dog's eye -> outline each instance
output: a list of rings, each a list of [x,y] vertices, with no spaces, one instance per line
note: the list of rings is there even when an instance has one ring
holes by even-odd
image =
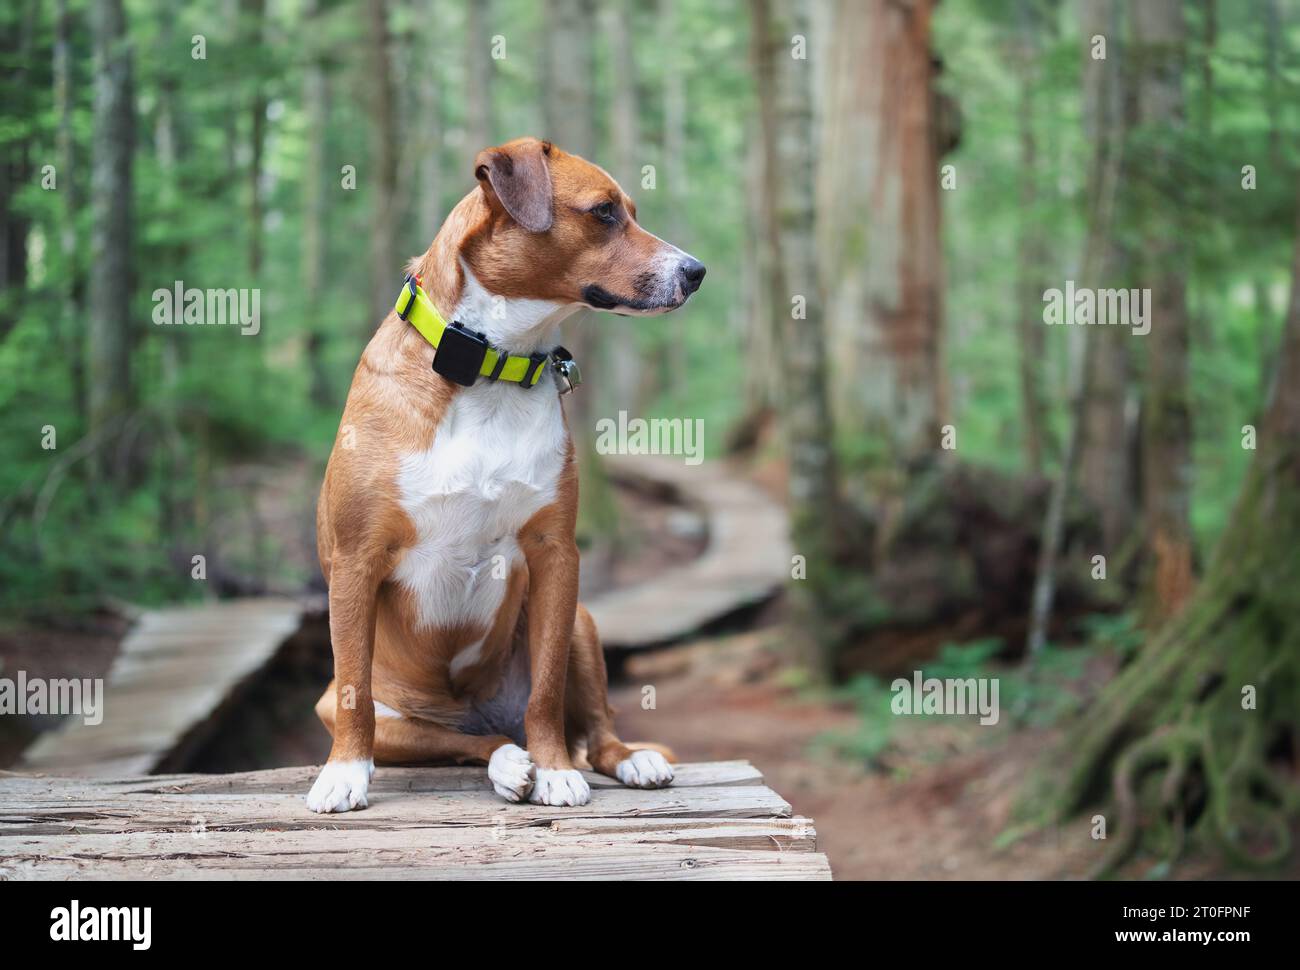
[[[613,203],[606,201],[594,207],[590,210],[591,214],[601,221],[607,223],[614,223],[616,221]]]

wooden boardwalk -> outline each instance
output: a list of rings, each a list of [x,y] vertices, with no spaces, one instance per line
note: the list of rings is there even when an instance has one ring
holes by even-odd
[[[303,606],[290,599],[245,599],[184,606],[143,612],[127,635],[107,675],[103,694],[104,716],[101,724],[87,727],[79,717],[68,717],[65,725],[38,738],[25,755],[21,767],[37,771],[82,776],[127,776],[151,773],[178,750],[201,739],[201,733],[216,712],[273,657],[282,644],[300,628]]]
[[[631,790],[603,776],[586,773],[593,790],[592,803],[579,809],[506,804],[491,791],[484,768],[379,768],[371,788],[369,809],[337,815],[314,815],[303,801],[317,768],[305,767],[227,775],[164,775],[114,780],[51,778],[0,772],[0,879],[698,879],[827,880],[831,875],[825,855],[818,853],[812,820],[791,817],[791,808],[747,761],[678,765],[674,787],[655,791]]]
[[[607,458],[611,475],[670,488],[682,502],[698,509],[704,515],[708,532],[707,546],[699,558],[634,586],[611,591],[586,602],[606,649],[626,650],[663,645],[690,636],[709,624],[769,598],[790,578],[791,560],[786,511],[753,483],[737,476],[723,461],[688,465],[679,457],[629,456]]]

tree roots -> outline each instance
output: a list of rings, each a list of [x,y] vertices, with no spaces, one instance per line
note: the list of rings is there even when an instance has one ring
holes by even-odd
[[[1102,693],[1093,707],[1071,729],[1052,763],[1066,766],[1064,776],[1047,771],[1063,782],[1046,800],[1046,808],[1035,813],[1041,822],[1060,821],[1102,794],[1109,775],[1114,822],[1105,854],[1090,874],[1096,878],[1112,874],[1140,848],[1171,865],[1182,855],[1190,838],[1217,849],[1231,865],[1254,870],[1274,866],[1287,859],[1292,849],[1292,822],[1300,812],[1300,791],[1296,783],[1296,722],[1300,707],[1300,644],[1288,618],[1231,582],[1213,591],[1204,590],[1180,617],[1171,622]]]

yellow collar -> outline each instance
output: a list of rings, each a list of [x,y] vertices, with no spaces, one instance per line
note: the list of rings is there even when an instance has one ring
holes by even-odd
[[[395,309],[400,318],[412,324],[436,351],[432,370],[462,386],[472,386],[480,376],[496,381],[501,380],[518,383],[525,389],[533,387],[538,381],[549,360],[556,373],[562,394],[570,391],[580,383],[578,368],[564,348],[558,347],[550,353],[537,353],[527,356],[513,355],[492,346],[483,333],[470,330],[457,322],[449,324],[443,319],[415,277],[408,277],[396,301]]]

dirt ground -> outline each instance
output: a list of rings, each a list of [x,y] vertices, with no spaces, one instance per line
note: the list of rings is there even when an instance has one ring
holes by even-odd
[[[973,719],[940,723],[917,720],[915,730],[900,730],[884,771],[870,771],[822,748],[816,741],[824,733],[852,728],[856,716],[850,707],[786,686],[788,671],[766,630],[674,648],[629,661],[624,683],[611,692],[621,735],[627,739],[669,744],[681,761],[743,759],[754,762],[771,786],[792,804],[794,812],[814,819],[820,850],[827,854],[836,879],[907,880],[1012,880],[1084,878],[1107,847],[1091,836],[1090,814],[998,849],[994,843],[1011,826],[1013,801],[1024,778],[1039,762],[1056,735],[1051,730],[1000,725],[982,727]],[[1209,860],[1193,856],[1170,874],[1173,878],[1234,877]],[[1124,878],[1142,878],[1152,870],[1153,859],[1137,859],[1121,873]],[[655,709],[642,708],[646,686],[655,687]]]

